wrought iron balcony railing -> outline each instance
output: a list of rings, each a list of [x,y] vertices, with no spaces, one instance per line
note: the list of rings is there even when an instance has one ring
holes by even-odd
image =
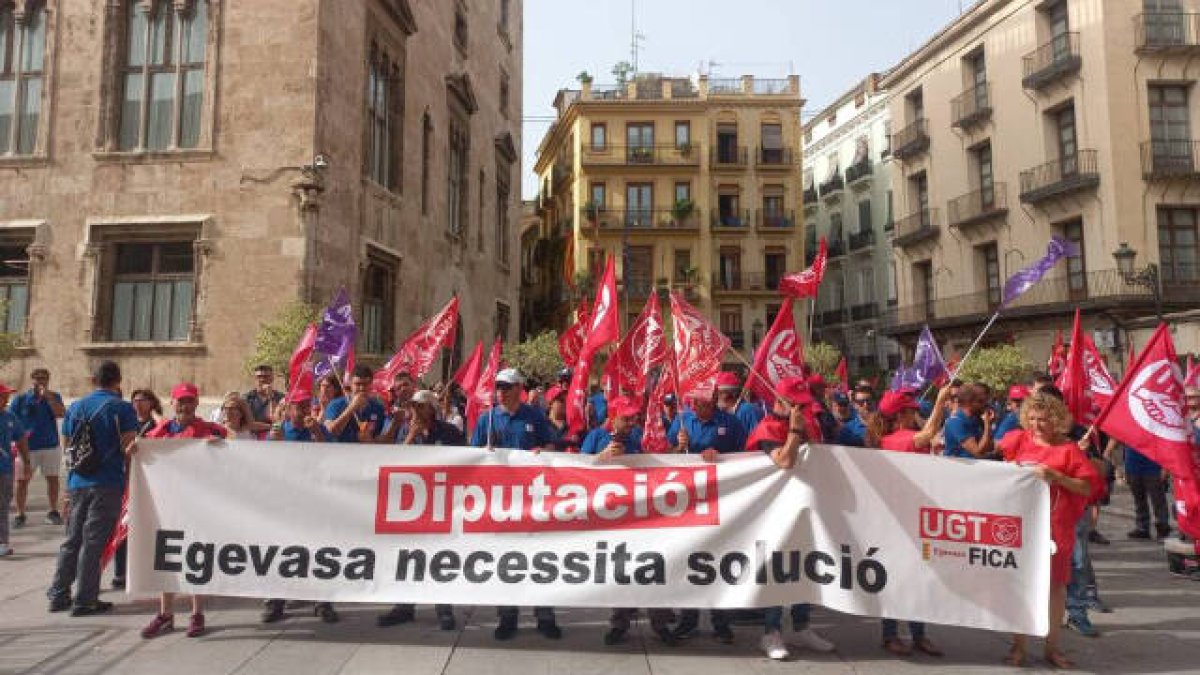
[[[1200,174],[1200,141],[1183,140],[1179,141],[1149,141],[1141,144],[1142,167],[1144,177],[1149,180],[1177,178],[1197,178]]]
[[[1008,210],[1007,203],[1007,187],[1005,183],[999,182],[953,199],[948,203],[948,223],[950,227],[960,228],[1006,214]]]
[[[929,148],[930,142],[927,120],[922,117],[892,135],[891,140],[892,153],[898,159],[903,161],[916,156],[924,152]]]
[[[971,87],[952,99],[952,127],[967,129],[987,120],[992,115],[992,107],[990,93],[990,83],[985,82]]]
[[[1076,33],[1065,33],[1055,37],[1032,52],[1023,57],[1023,86],[1028,89],[1040,89],[1068,75],[1078,72],[1082,64],[1080,48],[1080,35]]]
[[[1020,198],[1023,203],[1037,203],[1056,196],[1086,188],[1095,187],[1100,181],[1097,150],[1080,150],[1075,154],[1059,158],[1022,172],[1020,176]]]

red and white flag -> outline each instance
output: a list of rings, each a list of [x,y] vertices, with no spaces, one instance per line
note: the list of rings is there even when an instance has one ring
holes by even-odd
[[[454,374],[451,381],[463,388],[464,392],[469,392],[473,391],[478,381],[479,375],[483,365],[483,344],[481,340],[476,345],[471,355],[460,367]]]
[[[667,395],[675,393],[675,385],[676,379],[673,359],[668,352],[664,358],[657,381],[647,403],[643,431],[642,446],[643,452],[653,454],[663,454],[671,451],[671,445],[666,436],[667,426],[663,416],[665,412],[665,405],[664,400]]]
[[[780,281],[779,292],[784,295],[799,298],[809,297],[816,298],[818,293],[818,289],[824,277],[827,261],[827,243],[825,237],[821,237],[819,244],[818,251],[812,264],[806,269],[798,273],[786,276]]]
[[[1117,385],[1116,380],[1112,377],[1091,336],[1085,334],[1084,342],[1083,365],[1085,369],[1088,393],[1092,401],[1092,409],[1095,414],[1110,402]]]
[[[846,357],[842,356],[837,365],[835,371],[835,376],[838,381],[837,390],[843,393],[848,393],[849,389],[849,385],[848,366]]]
[[[804,376],[804,355],[803,346],[796,331],[792,306],[794,300],[787,296],[772,325],[755,352],[751,373],[746,382],[746,387],[769,406],[774,404],[775,391],[781,381],[787,378]]]
[[[1193,537],[1200,537],[1200,452],[1193,440],[1193,428],[1187,414],[1184,393],[1183,377],[1168,326],[1164,323],[1159,326],[1142,352],[1134,361],[1110,401],[1095,421],[1098,428],[1136,450],[1161,466],[1173,477],[1177,520],[1181,531]]]
[[[1193,357],[1190,353],[1187,358],[1184,383],[1186,387],[1191,387],[1200,386],[1200,365],[1195,364]]]
[[[645,394],[649,375],[664,362],[666,354],[663,325],[657,293],[651,293],[641,313],[637,318],[615,352],[610,356],[605,368],[604,375],[618,391],[631,393],[639,398]]]
[[[306,398],[311,395],[314,383],[313,366],[311,362],[311,356],[313,352],[317,333],[317,324],[309,324],[302,336],[289,361],[289,376],[288,380],[289,388],[285,401],[290,402],[301,397]]]
[[[670,295],[674,338],[674,356],[678,395],[681,401],[694,393],[700,393],[715,386],[714,378],[719,370],[725,351],[731,347],[731,340],[725,335],[702,314],[687,302],[680,293],[672,291]]]
[[[390,389],[396,376],[404,371],[408,373],[417,381],[429,372],[441,348],[452,348],[455,342],[459,311],[459,299],[455,295],[442,310],[422,323],[401,345],[397,351],[375,374],[373,381],[373,389],[378,392],[385,392]]]
[[[1066,354],[1063,343],[1063,335],[1060,329],[1056,334],[1055,342],[1052,349],[1047,365],[1047,371],[1049,375],[1057,380],[1066,366]]]
[[[590,316],[585,339],[574,365],[570,387],[567,394],[566,404],[569,428],[571,432],[580,432],[588,428],[585,409],[588,379],[593,356],[604,346],[618,341],[620,337],[619,310],[617,300],[614,259],[609,256],[601,283],[597,288],[596,296]]]
[[[501,367],[502,340],[498,339],[493,345],[486,368],[480,373],[472,387],[467,390],[468,394],[467,410],[466,410],[468,435],[474,430],[479,417],[492,406],[495,392],[495,379]]]
[[[590,323],[590,310],[584,302],[578,309],[576,322],[565,330],[558,338],[558,348],[564,364],[568,365],[573,364],[577,361],[585,340]]]
[[[1067,350],[1063,369],[1056,380],[1056,386],[1062,391],[1064,402],[1077,423],[1086,424],[1091,412],[1091,403],[1087,394],[1087,375],[1084,365],[1084,343],[1081,323],[1080,310],[1075,311],[1069,348]]]

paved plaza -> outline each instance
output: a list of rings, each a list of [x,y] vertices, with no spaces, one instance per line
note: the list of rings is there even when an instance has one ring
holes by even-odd
[[[1045,668],[1038,659],[1022,672],[1001,666],[1008,636],[978,630],[933,626],[929,633],[947,656],[894,659],[880,648],[878,621],[816,609],[815,627],[839,646],[834,654],[818,655],[795,650],[789,663],[771,663],[758,652],[759,626],[736,626],[736,644],[724,646],[704,636],[670,649],[657,641],[642,622],[624,646],[603,646],[607,610],[561,609],[559,618],[566,635],[560,642],[548,642],[533,630],[532,617],[525,617],[517,639],[500,644],[490,637],[496,615],[491,607],[459,608],[460,630],[451,632],[438,631],[432,608],[420,607],[417,623],[389,629],[376,628],[375,617],[384,606],[341,606],[342,622],[325,626],[305,606],[289,610],[289,620],[268,626],[259,624],[260,602],[240,599],[213,599],[208,614],[209,634],[189,640],[178,627],[176,633],[147,642],[138,635],[141,627],[153,615],[157,600],[107,592],[103,598],[119,603],[113,615],[80,619],[46,612],[45,592],[62,529],[43,524],[44,495],[30,512],[31,525],[15,532],[16,555],[0,561],[0,674],[81,675],[104,673],[172,675],[251,674],[268,675],[402,673],[406,675],[512,673],[527,675],[575,673],[637,675],[642,673],[693,675],[778,672],[827,673],[955,673],[1030,672]],[[1093,547],[1103,596],[1116,611],[1092,616],[1104,636],[1093,640],[1067,632],[1064,646],[1083,672],[1130,673],[1200,672],[1200,583],[1169,576],[1159,545],[1124,538],[1131,524],[1128,493],[1120,490],[1101,524],[1112,545]],[[183,603],[176,620],[187,621]]]

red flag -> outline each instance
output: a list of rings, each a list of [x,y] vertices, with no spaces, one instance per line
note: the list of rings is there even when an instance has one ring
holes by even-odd
[[[564,364],[569,365],[577,362],[585,340],[590,323],[590,310],[585,303],[580,306],[577,312],[577,321],[560,335],[558,341],[559,352]]]
[[[1088,392],[1092,402],[1091,407],[1092,411],[1091,418],[1109,403],[1117,386],[1090,335],[1084,335],[1084,344],[1083,364],[1085,369]]]
[[[1186,387],[1191,387],[1200,385],[1200,367],[1194,364],[1193,356],[1190,353],[1187,358],[1187,364],[1184,382]]]
[[[1200,537],[1200,486],[1196,483],[1200,475],[1200,450],[1192,440],[1192,426],[1186,412],[1183,378],[1167,324],[1161,323],[1116,390],[1111,401],[1099,415],[1095,426],[1156,462],[1173,477],[1178,525],[1182,531],[1192,537]]]
[[[289,402],[296,399],[297,395],[305,394],[310,396],[313,389],[313,372],[310,358],[314,348],[317,331],[317,324],[309,324],[302,336],[289,361],[289,389],[285,400]]]
[[[774,390],[783,379],[791,377],[804,377],[804,358],[803,347],[795,329],[792,307],[793,299],[787,296],[772,325],[755,352],[751,373],[747,380],[746,387],[770,406],[774,404],[775,396]]]
[[[451,381],[463,388],[464,392],[471,392],[476,385],[482,365],[483,355],[483,342],[478,342],[471,355],[460,367],[454,374]]]
[[[821,237],[819,244],[818,252],[812,264],[802,272],[785,276],[779,284],[779,290],[781,294],[798,298],[809,297],[813,298],[817,297],[818,289],[824,277],[827,260],[827,243],[825,237]]]
[[[419,379],[429,372],[441,348],[451,348],[455,343],[459,309],[459,299],[455,295],[442,310],[422,323],[401,345],[397,351],[376,373],[373,380],[373,389],[378,392],[385,392],[389,390],[396,376],[402,372],[407,372],[415,379]]]
[[[835,371],[835,375],[839,383],[837,389],[842,392],[845,393],[849,391],[849,386],[848,369],[846,357],[842,356],[837,365]]]
[[[678,396],[683,399],[707,386],[719,370],[724,353],[731,345],[730,339],[726,336],[704,316],[687,302],[680,293],[672,291],[670,296],[674,336],[674,351]]]
[[[1061,374],[1066,365],[1066,355],[1063,343],[1063,335],[1060,329],[1056,334],[1055,342],[1052,348],[1051,354],[1047,364],[1047,372],[1053,378],[1057,379]]]
[[[119,548],[126,540],[128,536],[128,527],[129,517],[128,510],[129,490],[127,485],[123,494],[119,517],[101,555],[100,564],[101,571],[105,570]]]
[[[676,380],[673,361],[668,351],[665,355],[656,385],[647,402],[642,442],[643,452],[655,454],[669,453],[671,449],[670,444],[666,436],[667,429],[663,416],[665,408],[664,400],[667,395],[673,393]]]
[[[467,390],[468,398],[466,414],[467,418],[467,429],[473,431],[480,416],[483,412],[492,406],[494,397],[495,379],[501,366],[502,341],[497,339],[491,350],[486,368],[477,378],[474,384]]]
[[[1087,395],[1087,375],[1084,365],[1084,341],[1082,332],[1080,311],[1076,309],[1070,342],[1066,355],[1064,368],[1056,381],[1056,385],[1063,393],[1064,402],[1077,423],[1084,424],[1090,415],[1091,405]]]
[[[588,324],[586,336],[575,363],[566,402],[569,429],[573,432],[580,432],[588,427],[585,412],[586,390],[592,358],[602,347],[619,339],[620,333],[615,274],[615,263],[613,258],[609,256],[601,283],[597,288],[596,296]]]
[[[649,376],[652,371],[663,363],[666,355],[663,326],[657,294],[651,293],[645,306],[616,351],[610,357],[605,368],[605,377],[611,379],[616,389],[631,392],[639,398],[645,394]]]

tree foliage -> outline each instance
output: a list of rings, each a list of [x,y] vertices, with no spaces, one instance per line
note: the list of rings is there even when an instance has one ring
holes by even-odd
[[[503,354],[504,361],[511,367],[517,368],[528,378],[532,378],[544,383],[555,381],[558,372],[563,366],[558,349],[558,334],[551,329],[523,342],[506,345]]]
[[[308,325],[319,321],[320,311],[319,307],[298,301],[293,301],[279,310],[273,317],[261,324],[255,339],[255,348],[244,364],[245,371],[251,374],[256,366],[262,364],[271,365],[277,373],[285,373],[291,356]]]
[[[835,347],[827,343],[819,342],[805,347],[805,360],[809,367],[828,381],[836,380],[836,368],[842,357],[841,352]]]
[[[1012,384],[1028,381],[1034,370],[1034,365],[1024,350],[1014,345],[1003,345],[995,347],[976,350],[962,365],[957,377],[965,382],[980,382],[986,384],[996,392],[1003,392]]]

